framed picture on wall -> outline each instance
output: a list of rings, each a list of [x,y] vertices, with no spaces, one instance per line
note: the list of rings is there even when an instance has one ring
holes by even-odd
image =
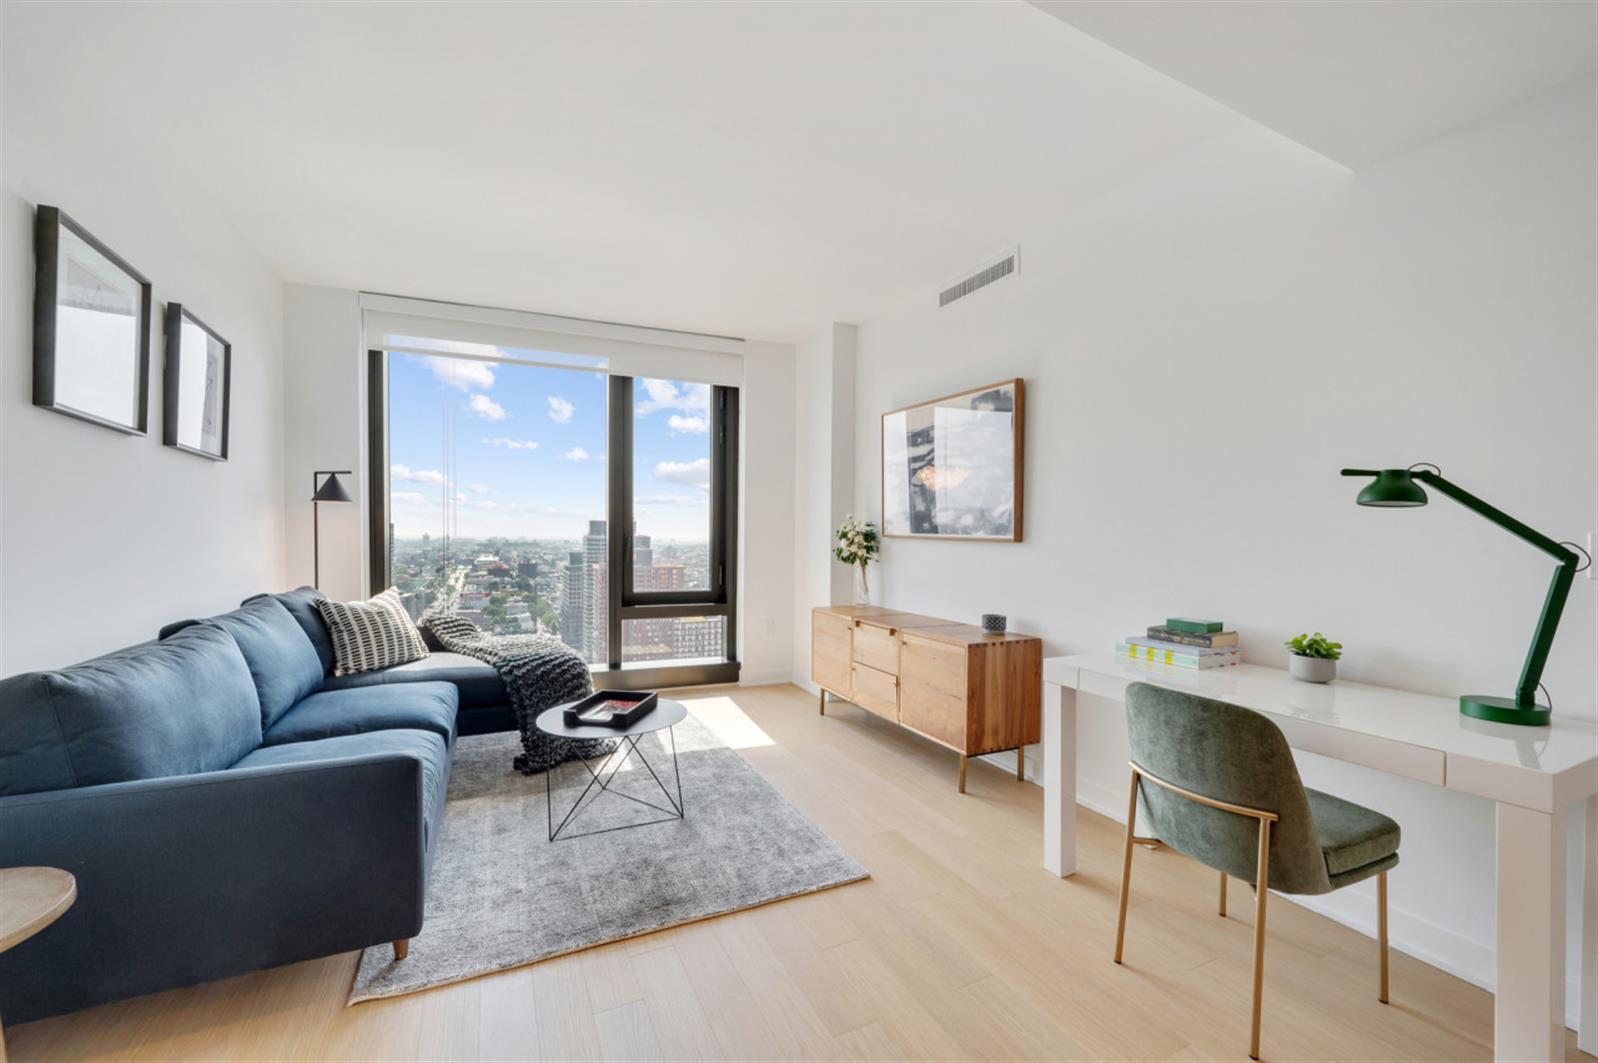
[[[231,345],[179,303],[167,303],[165,315],[165,358],[163,384],[163,442],[168,446],[215,460],[226,461],[228,456]]]
[[[38,406],[130,434],[146,434],[147,418],[151,284],[145,277],[55,206],[39,206],[36,213],[35,234],[36,268],[34,331],[33,402]]]
[[[1022,538],[1024,381],[1017,378],[891,411],[882,416],[882,463],[883,535],[904,538],[937,538],[1019,542]]]

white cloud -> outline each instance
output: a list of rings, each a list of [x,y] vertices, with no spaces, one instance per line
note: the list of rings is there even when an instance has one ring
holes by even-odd
[[[565,452],[564,456],[567,460],[579,462],[589,460],[590,454],[583,448],[579,446],[574,446]]]
[[[472,492],[483,494],[489,493],[490,489],[487,485],[480,483],[475,483],[468,485]]]
[[[454,358],[425,357],[424,361],[439,382],[462,391],[485,390],[491,389],[495,382],[495,375],[490,365],[477,361]]]
[[[656,480],[700,487],[708,487],[710,478],[710,463],[708,458],[701,458],[691,462],[676,462],[666,461],[657,463],[654,470],[654,476]]]
[[[403,464],[393,464],[390,471],[393,479],[427,485],[440,486],[445,484],[445,477],[440,471],[420,469],[414,470]]]
[[[705,498],[685,495],[651,495],[635,499],[635,504],[642,507],[675,506],[681,507],[696,506],[704,506]]]
[[[471,394],[468,405],[473,413],[487,420],[498,421],[505,419],[506,413],[502,406],[483,394]]]
[[[574,405],[568,401],[556,396],[547,396],[547,413],[549,418],[556,423],[563,424],[570,423],[574,412]]]
[[[710,403],[710,385],[689,383],[680,386],[672,381],[642,378],[638,382],[647,397],[635,403],[635,412],[641,416],[662,409],[676,409],[690,414],[701,411],[708,411]]]
[[[486,445],[516,450],[531,450],[539,448],[538,442],[531,440],[522,440],[506,437],[482,437],[481,442]]]
[[[668,420],[668,428],[675,433],[702,434],[708,432],[708,421],[702,416],[684,416],[677,414],[672,414]]]
[[[430,501],[421,492],[405,491],[396,491],[390,493],[390,498],[393,503],[403,505],[425,505]]]

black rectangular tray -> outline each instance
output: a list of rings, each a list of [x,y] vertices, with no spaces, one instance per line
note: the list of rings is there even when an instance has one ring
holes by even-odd
[[[658,694],[651,692],[610,690],[600,690],[564,709],[563,717],[567,727],[590,726],[602,726],[623,730],[654,710],[658,702]],[[595,706],[612,699],[639,702],[626,712],[615,713],[607,720],[579,720],[580,714]]]

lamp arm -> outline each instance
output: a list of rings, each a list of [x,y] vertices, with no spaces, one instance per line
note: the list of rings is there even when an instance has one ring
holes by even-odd
[[[1425,470],[1412,472],[1412,478],[1430,486],[1462,505],[1564,563],[1575,565],[1578,559],[1574,552],[1552,539],[1454,484],[1438,474]]]
[[[1459,487],[1438,474],[1425,470],[1413,472],[1413,478],[1424,483],[1553,557],[1558,561],[1516,690],[1516,704],[1529,707],[1536,704],[1536,694],[1557,627],[1572,584],[1579,559],[1574,552]]]

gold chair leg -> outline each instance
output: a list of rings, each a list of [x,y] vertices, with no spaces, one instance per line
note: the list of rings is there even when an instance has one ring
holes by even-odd
[[[1270,821],[1262,819],[1260,823],[1256,887],[1256,905],[1254,937],[1253,1003],[1250,1058],[1256,1060],[1260,1059],[1260,1038],[1267,897]]]
[[[1220,875],[1218,912],[1223,919],[1227,913],[1227,875],[1223,870]]]
[[[1377,876],[1378,910],[1379,979],[1380,986],[1379,1001],[1385,1004],[1389,1002],[1389,958],[1388,933],[1387,872],[1382,870]]]
[[[1138,774],[1135,769],[1131,774],[1129,802],[1123,857],[1123,869],[1119,900],[1119,908],[1114,960],[1117,965],[1122,963],[1125,926],[1129,895],[1130,877],[1135,830],[1135,825],[1137,806]]]

